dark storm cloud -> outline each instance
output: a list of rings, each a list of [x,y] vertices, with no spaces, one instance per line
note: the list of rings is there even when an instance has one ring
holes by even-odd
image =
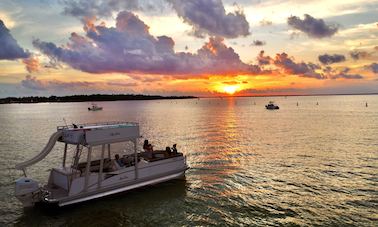
[[[338,30],[338,25],[332,24],[326,24],[323,19],[317,19],[307,14],[305,14],[303,20],[296,16],[293,16],[289,17],[287,21],[288,25],[295,29],[302,31],[310,37],[315,38],[321,38],[330,37],[334,35]]]
[[[262,46],[266,44],[266,42],[264,41],[258,40],[254,40],[252,44],[250,45],[253,46]]]
[[[177,13],[179,17],[183,18],[184,21],[193,27],[193,34],[198,37],[204,37],[204,34],[208,34],[214,36],[221,36],[227,38],[235,38],[241,36],[246,36],[250,34],[249,29],[249,25],[244,14],[241,10],[238,10],[233,13],[226,13],[225,9],[221,0],[167,0],[172,4],[173,8]]]
[[[325,77],[321,74],[314,71],[321,68],[317,65],[312,63],[305,63],[303,62],[297,63],[285,53],[280,53],[282,54],[276,54],[274,61],[274,65],[281,68],[285,73],[297,75],[301,77],[305,77],[319,79],[325,79]]]
[[[147,25],[131,12],[124,11],[119,13],[116,19],[116,27],[106,27],[102,25],[98,26],[93,25],[88,27],[85,37],[72,32],[68,45],[60,47],[50,42],[44,42],[37,39],[32,42],[34,46],[52,59],[60,61],[65,63],[76,69],[91,73],[109,73],[113,72],[174,75],[177,77],[184,77],[190,75],[205,75],[214,74],[219,75],[254,74],[265,73],[256,65],[246,64],[241,61],[239,56],[232,48],[225,45],[222,38],[216,37],[211,38],[196,53],[180,52],[174,52],[174,42],[170,37],[162,36],[154,37],[149,33]]]
[[[1,19],[0,20],[0,60],[13,60],[21,58],[26,58],[30,56],[30,54],[20,47],[17,42],[12,36],[7,28]]]
[[[326,54],[322,54],[324,55],[319,55],[318,58],[321,63],[326,65],[336,63],[345,61],[346,59],[344,55],[336,54],[332,55]]]

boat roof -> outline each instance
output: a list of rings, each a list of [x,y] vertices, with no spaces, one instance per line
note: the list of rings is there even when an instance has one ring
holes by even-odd
[[[57,131],[63,131],[63,135],[60,141],[71,144],[96,145],[114,143],[118,142],[129,141],[140,137],[139,130],[139,124],[134,122],[103,122],[99,123],[94,123],[76,124],[61,126],[57,126]]]
[[[90,123],[82,123],[67,125],[61,126],[57,126],[57,130],[73,130],[92,129],[101,129],[118,128],[134,126],[138,126],[139,124],[135,122],[117,121],[113,121],[115,122],[110,122]],[[76,125],[77,127],[74,126]]]

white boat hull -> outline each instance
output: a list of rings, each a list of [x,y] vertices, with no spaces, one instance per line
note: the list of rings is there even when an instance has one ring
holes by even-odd
[[[131,182],[128,184],[121,184],[118,186],[114,186],[106,190],[107,189],[98,190],[98,192],[95,191],[86,193],[78,196],[72,196],[73,198],[67,197],[69,198],[60,199],[62,200],[58,201],[58,206],[62,207],[63,206],[74,204],[95,199],[100,198],[119,193],[128,191],[133,189],[140,188],[145,186],[152,185],[164,182],[171,180],[180,178],[180,177],[184,176],[185,172],[187,168],[185,169],[180,171],[166,176],[163,176],[148,180],[143,181],[139,180],[135,180],[135,182]]]
[[[42,199],[42,202],[53,203],[59,206],[64,206],[103,197],[114,194],[150,185],[156,184],[178,178],[184,175],[186,170],[188,169],[184,156],[179,156],[151,162],[140,161],[138,164],[138,170],[136,175],[135,170],[135,166],[131,166],[126,168],[122,168],[116,171],[104,173],[101,175],[98,173],[92,173],[89,177],[87,190],[85,190],[84,184],[85,177],[77,176],[77,172],[72,175],[72,170],[68,169],[52,169],[50,176],[49,185],[55,185],[45,188],[51,193],[46,193],[46,197]],[[76,175],[76,176],[69,185],[68,183],[69,179],[64,173],[64,171],[71,172],[71,176]],[[56,191],[56,187],[57,185],[60,189]]]

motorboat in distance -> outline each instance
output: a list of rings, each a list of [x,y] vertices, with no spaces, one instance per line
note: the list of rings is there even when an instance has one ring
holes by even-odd
[[[52,204],[59,206],[64,206],[103,197],[141,187],[183,177],[188,167],[185,156],[176,150],[175,144],[172,151],[168,146],[166,150],[137,152],[137,141],[140,136],[138,123],[128,122],[109,122],[107,123],[85,124],[76,124],[72,126],[58,126],[57,131],[53,133],[44,149],[32,159],[16,165],[15,168],[23,171],[24,176],[15,181],[15,195],[22,203],[24,207],[32,206],[37,203]],[[36,181],[27,177],[26,168],[44,159],[52,150],[57,141],[64,144],[61,166],[49,170],[48,182],[42,186]],[[125,148],[113,152],[114,159],[111,154],[111,145],[117,143]],[[123,153],[126,147],[130,152]]]
[[[266,109],[272,110],[279,109],[279,106],[275,105],[273,101],[270,101],[269,104],[265,105]]]
[[[90,107],[88,107],[88,111],[98,111],[103,109],[103,107],[100,107],[96,104],[92,104],[92,106]]]

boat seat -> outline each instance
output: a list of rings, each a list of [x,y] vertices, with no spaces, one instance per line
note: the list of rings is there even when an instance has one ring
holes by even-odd
[[[99,172],[100,168],[100,160],[93,160],[92,162],[91,160],[90,171],[91,172]],[[111,160],[108,158],[104,158],[103,168],[103,172],[106,172],[110,170],[112,166],[111,164]],[[88,162],[78,163],[77,170],[78,170],[82,173],[85,172],[86,167],[87,163]]]

